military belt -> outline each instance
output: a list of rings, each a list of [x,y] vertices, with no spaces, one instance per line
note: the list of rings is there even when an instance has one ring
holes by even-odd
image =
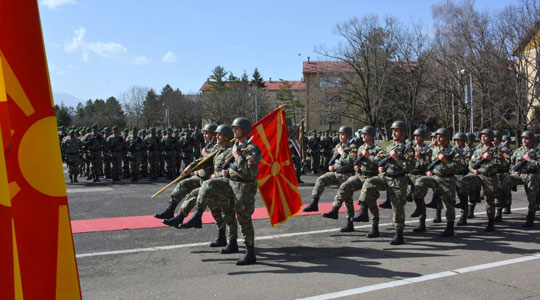
[[[438,176],[442,178],[450,178],[454,177],[454,174],[443,174],[445,175],[436,174],[436,176]]]
[[[396,174],[385,174],[385,176],[393,178],[397,178],[405,176],[405,173],[398,173]]]
[[[243,183],[248,183],[252,181],[244,180],[243,178],[237,177],[230,177],[229,179],[232,181]]]
[[[377,173],[373,172],[360,172],[357,174],[364,176],[368,176],[370,177],[377,176]]]

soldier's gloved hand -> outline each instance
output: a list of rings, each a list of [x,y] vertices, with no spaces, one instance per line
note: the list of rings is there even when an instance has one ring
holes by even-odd
[[[394,150],[392,150],[389,155],[390,157],[396,161],[400,160],[399,159],[399,154]]]
[[[527,152],[523,157],[524,160],[528,162],[530,162],[532,160],[530,156],[529,156]]]
[[[437,156],[437,159],[446,164],[447,162],[447,160],[445,156],[446,155],[440,154]]]
[[[489,152],[485,152],[482,154],[482,158],[486,160],[491,160],[492,158],[491,154],[487,153]]]
[[[329,170],[330,172],[334,172],[335,170],[336,169],[332,166],[329,166]]]

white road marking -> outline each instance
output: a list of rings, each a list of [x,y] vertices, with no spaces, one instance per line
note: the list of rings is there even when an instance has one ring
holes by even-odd
[[[111,187],[85,187],[83,188],[75,188],[67,189],[67,193],[69,194],[74,193],[79,193],[98,192],[111,191],[115,190]]]
[[[163,246],[152,247],[146,248],[138,248],[122,250],[110,251],[87,253],[77,254],[76,257],[79,258],[99,256],[116,255],[134,253],[154,251],[159,251],[193,247],[204,246],[208,245],[208,241],[203,243],[198,243],[186,244]],[[311,231],[290,233],[256,237],[256,240],[269,240],[281,238],[287,238],[297,236],[317,234],[324,233],[334,232],[339,231],[339,228],[334,228],[332,229],[328,229]],[[366,224],[368,225],[356,226],[355,225],[355,229],[371,228],[371,224]],[[394,223],[384,223],[379,225],[379,227],[384,226],[392,226]],[[521,208],[514,208],[511,210],[516,211],[525,210],[528,208],[525,207]],[[406,224],[415,223],[418,221],[416,220],[405,221]],[[487,212],[480,212],[475,214],[477,215],[485,214]],[[426,219],[426,221],[431,221],[434,219]],[[237,241],[243,241],[241,238]]]
[[[349,296],[356,295],[378,290],[400,286],[415,283],[431,280],[467,273],[512,264],[520,263],[533,260],[540,259],[540,253],[535,254],[512,259],[497,262],[478,265],[463,268],[450,271],[447,271],[399,280],[352,289],[305,298],[300,298],[300,300],[315,300],[332,299]]]

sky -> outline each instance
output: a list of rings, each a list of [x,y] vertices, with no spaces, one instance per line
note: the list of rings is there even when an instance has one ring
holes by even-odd
[[[335,26],[352,18],[372,14],[382,17],[392,16],[405,23],[415,20],[428,28],[432,26],[431,6],[442,1],[422,0],[387,0],[285,1],[281,0],[269,1],[221,1],[159,0],[155,1],[131,0],[38,0],[52,88],[57,103],[61,101],[68,105],[75,105],[74,100],[105,99],[111,96],[118,97],[134,85],[155,89],[159,93],[166,84],[179,89],[185,94],[197,93],[217,65],[239,77],[245,72],[250,77],[256,67],[265,80],[302,80],[302,63],[309,57],[313,60],[325,60],[313,51],[315,46],[335,47],[341,39],[334,33]],[[475,7],[479,10],[496,11],[518,0],[476,0]]]

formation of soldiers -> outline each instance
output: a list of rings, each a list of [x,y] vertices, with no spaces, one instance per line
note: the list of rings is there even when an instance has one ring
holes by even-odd
[[[101,178],[110,179],[121,182],[122,178],[136,181],[145,178],[156,180],[160,177],[171,179],[179,175],[182,168],[188,165],[201,153],[204,143],[203,133],[199,130],[185,129],[180,130],[170,128],[163,130],[155,128],[139,129],[135,127],[130,129],[126,128],[121,131],[117,126],[100,128],[96,124],[91,127],[73,128],[66,129],[60,126],[59,133],[62,156],[68,167],[68,171],[71,183],[78,182],[78,176],[82,176],[93,182],[99,182]]]
[[[310,169],[313,174],[319,173],[319,171],[328,169],[333,150],[338,143],[339,145],[339,135],[337,131],[333,130],[326,130],[320,131],[314,130],[310,130],[307,137],[304,138],[304,143],[306,151],[306,155],[304,164]],[[361,145],[362,142],[359,130],[354,138],[355,145]]]
[[[423,141],[427,138],[425,129],[416,129],[413,134],[414,138],[410,141],[406,140],[407,124],[402,121],[395,121],[392,125],[392,142],[385,151],[375,143],[376,128],[367,125],[360,130],[363,144],[357,145],[351,127],[343,126],[338,130],[339,142],[333,149],[327,172],[318,178],[312,192],[311,203],[303,209],[307,212],[318,211],[318,201],[327,186],[339,186],[332,209],[321,216],[338,220],[338,211],[344,202],[346,210],[346,225],[341,228],[342,232],[354,231],[353,222],[368,222],[371,216],[372,228],[366,237],[374,238],[379,236],[379,208],[392,208],[395,234],[389,244],[396,245],[404,243],[405,205],[407,201],[415,203],[416,208],[411,217],[419,217],[419,224],[412,230],[417,233],[426,231],[426,208],[433,208],[437,210],[437,215],[433,222],[441,222],[441,210],[445,209],[447,223],[441,237],[454,237],[455,209],[461,209],[461,218],[456,222],[458,226],[467,225],[467,219],[473,218],[476,205],[485,198],[488,221],[486,232],[495,231],[495,222],[502,222],[502,215],[511,213],[511,192],[519,184],[524,185],[529,203],[527,216],[523,227],[533,227],[535,214],[540,202],[539,186],[540,182],[539,162],[540,148],[536,146],[538,142],[533,132],[525,130],[521,135],[521,147],[513,150],[510,146],[510,138],[490,129],[484,129],[479,133],[480,145],[474,146],[476,138],[475,134],[455,133],[452,137],[449,130],[440,128],[432,134],[432,142],[428,145]],[[354,191],[360,191],[359,203],[361,207],[358,215],[354,217],[353,196]],[[387,201],[378,205],[379,191],[386,191]],[[424,199],[429,189],[433,189],[433,200],[426,204]],[[453,138],[455,146],[449,145]],[[459,200],[456,204],[456,195]]]

